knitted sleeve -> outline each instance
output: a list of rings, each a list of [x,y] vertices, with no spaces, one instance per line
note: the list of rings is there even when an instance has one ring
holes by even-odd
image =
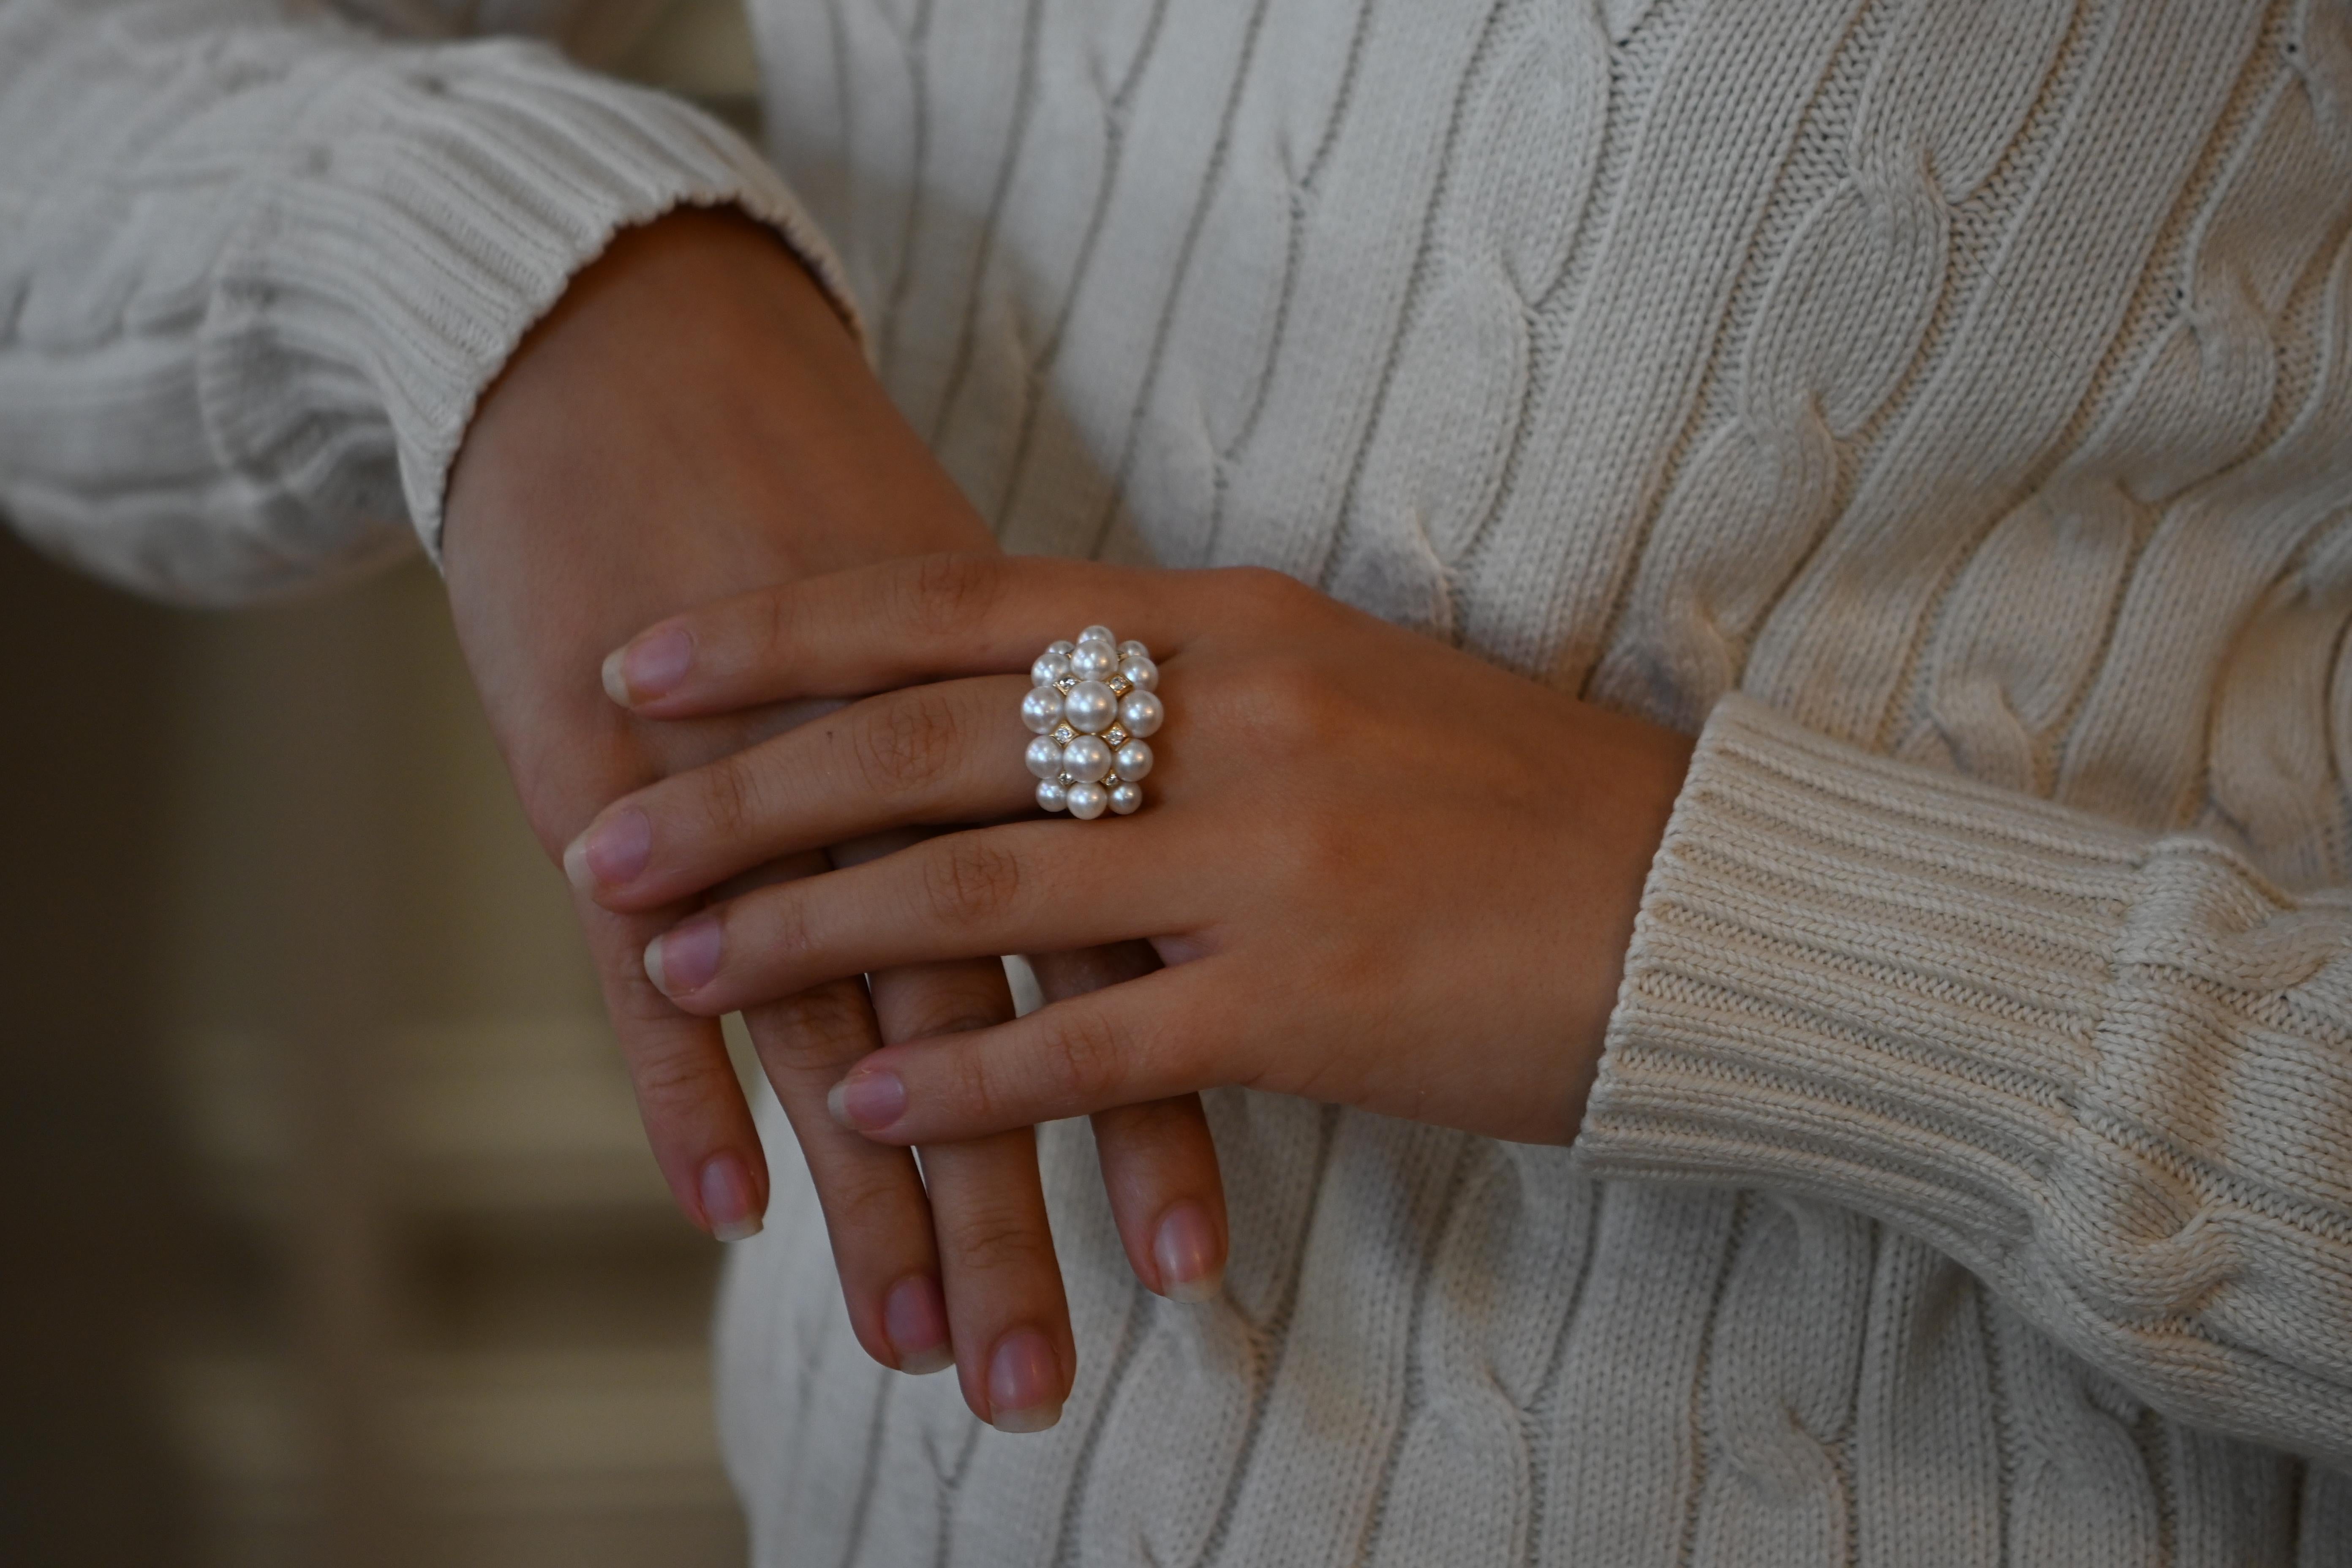
[[[476,401],[521,335],[616,231],[682,205],[734,205],[775,226],[852,316],[838,267],[780,178],[737,136],[686,104],[585,72],[541,44],[509,40],[406,45],[266,0],[0,0],[0,513],[38,546],[124,585],[179,601],[229,604],[301,587],[437,541],[444,482]]]
[[[1813,734],[1753,700],[1733,696],[1714,710],[1652,873],[1580,1150],[1595,1174],[1759,1185],[1860,1209],[1948,1251],[2072,1350],[2178,1419],[2352,1466],[2352,900],[2343,889],[2288,897],[2210,837],[2146,837],[2041,800],[1864,752]]]

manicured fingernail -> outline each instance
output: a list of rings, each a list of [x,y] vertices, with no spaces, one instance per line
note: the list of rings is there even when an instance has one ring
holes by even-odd
[[[740,1241],[760,1233],[762,1224],[750,1174],[742,1161],[733,1153],[719,1153],[705,1163],[700,1173],[699,1187],[706,1223],[713,1237],[723,1242]]]
[[[563,859],[565,872],[574,886],[583,892],[593,892],[598,886],[614,886],[632,881],[643,872],[650,856],[650,824],[644,813],[633,807],[625,808],[593,825],[567,848]]]
[[[676,997],[693,991],[709,982],[719,967],[723,939],[719,921],[713,916],[699,914],[653,941],[645,951],[645,966],[651,982],[666,995]]]
[[[616,702],[626,707],[667,694],[684,679],[691,667],[693,651],[690,635],[680,626],[661,627],[612,653],[603,664],[602,678],[606,693]]]
[[[885,1129],[903,1115],[907,1102],[906,1088],[897,1074],[886,1068],[868,1069],[855,1069],[835,1085],[828,1096],[828,1107],[835,1121],[850,1130],[869,1132]]]
[[[1213,1300],[1221,1293],[1223,1267],[1214,1229],[1202,1207],[1189,1200],[1173,1205],[1163,1215],[1155,1233],[1153,1250],[1163,1295],[1179,1301],[1196,1302]]]
[[[901,1280],[885,1296],[884,1313],[886,1331],[898,1358],[898,1371],[919,1376],[941,1370],[954,1363],[944,1302],[938,1281],[919,1274]]]
[[[992,1356],[989,1382],[991,1424],[1004,1433],[1027,1433],[1049,1428],[1059,1420],[1062,1407],[1059,1396],[1060,1370],[1052,1345],[1043,1333],[1031,1328],[1011,1331],[999,1341]]]

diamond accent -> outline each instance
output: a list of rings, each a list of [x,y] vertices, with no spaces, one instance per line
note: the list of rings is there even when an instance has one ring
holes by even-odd
[[[1102,733],[1101,739],[1115,751],[1125,743],[1129,738],[1129,733],[1116,722]]]
[[[1077,731],[1066,722],[1059,725],[1050,732],[1051,738],[1059,744],[1066,746],[1076,738]]]
[[[1132,684],[1122,676],[1113,674],[1106,682],[1115,696],[1123,698],[1132,688]]]
[[[1074,689],[1078,681],[1076,676],[1065,676],[1055,682],[1055,688],[1066,696]]]

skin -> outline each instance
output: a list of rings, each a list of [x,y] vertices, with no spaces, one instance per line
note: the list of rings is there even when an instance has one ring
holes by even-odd
[[[646,621],[760,584],[783,584],[892,558],[992,547],[986,529],[887,401],[844,325],[794,259],[764,229],[726,214],[682,213],[621,236],[521,345],[474,417],[448,489],[444,562],[457,634],[532,828],[552,858],[614,798],[793,729],[820,708],[759,699],[693,721],[646,722],[609,700],[596,674],[607,649]],[[744,1010],[760,1057],[798,1136],[823,1204],[853,1328],[877,1361],[911,1372],[954,1363],[974,1413],[1016,1430],[1052,1423],[1076,1366],[1028,1126],[923,1142],[922,1158],[846,1133],[825,1113],[825,1092],[877,1045],[1000,1025],[1013,1011],[1000,963],[972,952],[876,968],[869,990],[857,969],[771,991]],[[646,981],[644,945],[704,900],[698,888],[620,912],[576,900],[656,1160],[687,1216],[724,1237],[755,1231],[768,1199],[768,1166],[710,1012],[682,1012]],[[1223,1259],[1223,1209],[1213,1150],[1197,1100],[1183,1099],[1098,1120],[1097,1131],[1117,1220],[1147,1284],[1171,1294],[1213,1291]],[[777,885],[902,847],[910,836],[842,834],[737,866],[732,886]],[[1147,950],[1050,961],[1044,973],[1058,994],[1156,964]],[[1181,1256],[1192,1277],[1166,1278],[1153,1245],[1172,1215],[1209,1238]]]
[[[1064,1000],[1016,1022],[901,1042],[860,1059],[831,1095],[836,1118],[883,1144],[969,1136],[1225,1084],[1244,1084],[1512,1140],[1555,1142],[1572,1138],[1591,1088],[1647,873],[1689,763],[1688,739],[1590,705],[1364,615],[1276,574],[1255,571],[1182,573],[965,555],[902,563],[741,595],[650,627],[629,649],[686,647],[657,681],[623,683],[634,712],[677,722],[775,700],[854,700],[804,728],[628,795],[591,827],[644,841],[631,873],[586,884],[608,910],[646,918],[767,858],[883,828],[978,823],[854,868],[720,900],[650,945],[647,968],[680,1008],[707,1016],[863,969],[977,953],[1146,939],[1167,967]],[[1168,714],[1139,814],[1081,823],[1035,810],[1017,714],[1031,658],[1087,616],[1154,650]],[[894,736],[887,772],[856,764]]]

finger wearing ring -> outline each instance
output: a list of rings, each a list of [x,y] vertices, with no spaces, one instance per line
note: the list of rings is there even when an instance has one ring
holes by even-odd
[[[1151,770],[1155,758],[1146,738],[1159,731],[1166,712],[1158,692],[1159,672],[1144,644],[1132,640],[1118,644],[1107,626],[1087,626],[1075,641],[1055,641],[1031,667],[1032,689],[1022,702],[1023,721],[1034,734],[1024,756],[1030,772],[1039,779],[1034,796],[1041,808],[1084,819],[1134,813],[1143,802],[1140,782]]]

